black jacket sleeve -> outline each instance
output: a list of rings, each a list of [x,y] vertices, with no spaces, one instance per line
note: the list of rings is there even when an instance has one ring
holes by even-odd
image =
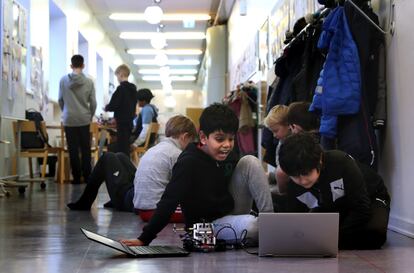
[[[143,233],[137,238],[147,245],[150,244],[152,240],[156,238],[156,236],[168,223],[171,216],[180,202],[184,197],[189,188],[191,177],[191,171],[192,169],[190,160],[184,158],[180,160],[180,157],[172,169],[172,177],[165,190],[150,221],[143,229]]]
[[[106,111],[114,112],[115,111],[121,107],[121,93],[118,86],[116,90],[112,96],[110,101],[109,104],[106,105],[105,110]]]

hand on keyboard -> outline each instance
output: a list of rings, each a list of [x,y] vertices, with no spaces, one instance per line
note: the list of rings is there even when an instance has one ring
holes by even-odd
[[[138,239],[131,239],[127,240],[120,240],[120,242],[128,246],[143,246],[144,244],[143,242]]]

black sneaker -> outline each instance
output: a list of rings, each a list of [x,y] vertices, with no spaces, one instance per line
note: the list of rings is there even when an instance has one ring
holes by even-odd
[[[68,203],[67,206],[69,209],[74,210],[81,211],[85,211],[90,210],[90,206],[87,206],[76,202],[74,203]]]
[[[111,200],[107,202],[102,206],[105,208],[113,208],[114,206]]]

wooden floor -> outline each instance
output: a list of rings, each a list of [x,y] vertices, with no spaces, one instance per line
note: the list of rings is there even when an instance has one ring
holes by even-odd
[[[236,273],[259,272],[345,273],[352,272],[372,273],[377,272],[414,273],[414,240],[390,231],[388,242],[382,250],[370,251],[341,251],[338,258],[260,258],[240,250],[215,253],[192,253],[189,257],[179,258],[165,258],[139,259],[129,258],[114,250],[87,240],[80,231],[81,226],[113,238],[135,238],[141,231],[143,224],[136,215],[103,208],[103,204],[108,200],[105,187],[102,187],[98,198],[90,212],[81,212],[69,211],[66,207],[66,203],[78,197],[84,185],[58,184],[48,181],[46,190],[41,190],[39,184],[35,184],[28,188],[25,195],[19,195],[16,188],[11,190],[11,197],[0,197],[0,272],[36,273],[57,272],[61,273],[68,272],[135,272],[232,272]],[[180,240],[169,225],[153,243],[180,244]]]

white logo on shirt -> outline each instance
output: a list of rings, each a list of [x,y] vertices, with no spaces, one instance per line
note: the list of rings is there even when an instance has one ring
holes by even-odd
[[[117,177],[119,175],[119,171],[116,171],[116,172],[112,174]]]
[[[341,179],[336,180],[330,183],[331,190],[332,196],[334,202],[339,198],[343,197],[345,194],[345,192],[344,185],[342,177]]]
[[[318,201],[316,197],[310,192],[305,192],[305,193],[297,197],[297,199],[303,203],[310,209],[312,209],[318,207]]]

